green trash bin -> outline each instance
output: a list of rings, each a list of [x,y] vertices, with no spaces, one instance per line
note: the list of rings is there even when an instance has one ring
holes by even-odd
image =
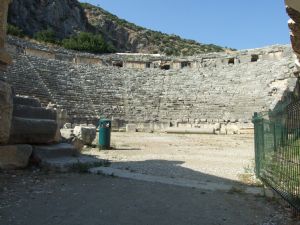
[[[105,119],[100,119],[99,124],[99,149],[110,149],[110,145],[111,131],[111,120]]]

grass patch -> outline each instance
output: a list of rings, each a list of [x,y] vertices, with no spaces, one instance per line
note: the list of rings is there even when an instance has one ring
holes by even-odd
[[[104,161],[101,161],[93,163],[80,163],[82,162],[75,163],[71,166],[71,170],[72,172],[81,173],[88,173],[90,168],[99,167],[109,167],[111,164],[111,162],[107,160],[102,160]]]
[[[8,24],[7,27],[7,34],[14,36],[16,36],[22,38],[25,36],[25,35],[22,29],[18,27],[11,24]]]
[[[253,160],[252,164],[245,167],[244,168],[244,172],[240,174],[238,174],[238,177],[240,181],[248,185],[255,186],[260,187],[258,186],[262,186],[262,185],[261,181],[256,178],[255,171],[255,167],[254,162]]]
[[[231,189],[227,191],[227,193],[232,194],[244,194],[245,192],[242,188],[234,187],[231,188]]]

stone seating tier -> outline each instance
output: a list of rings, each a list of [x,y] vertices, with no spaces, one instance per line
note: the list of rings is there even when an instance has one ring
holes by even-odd
[[[99,117],[117,118],[128,123],[186,123],[197,124],[200,120],[209,123],[232,121],[250,122],[254,112],[271,109],[283,100],[287,100],[289,95],[293,90],[296,84],[296,78],[294,78],[293,69],[294,58],[289,47],[284,47],[280,58],[261,57],[257,62],[242,62],[235,64],[210,65],[208,60],[205,65],[192,69],[187,68],[179,70],[139,69],[120,68],[98,64],[76,64],[72,62],[45,58],[22,54],[13,55],[15,64],[9,70],[4,78],[13,85],[16,93],[39,97],[44,105],[51,101],[67,111],[72,123],[96,123]]]

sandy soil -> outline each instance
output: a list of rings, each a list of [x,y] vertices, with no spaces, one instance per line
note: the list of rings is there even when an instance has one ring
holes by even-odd
[[[245,180],[245,174],[253,174],[254,160],[254,146],[253,135],[230,135],[226,136],[210,135],[182,135],[159,133],[152,134],[146,133],[112,133],[112,145],[115,150],[107,150],[89,149],[86,153],[94,155],[98,157],[110,160],[112,163],[111,167],[127,170],[138,173],[161,176],[190,179],[195,180],[206,180],[219,182],[232,181],[236,181],[249,182],[249,179]]]

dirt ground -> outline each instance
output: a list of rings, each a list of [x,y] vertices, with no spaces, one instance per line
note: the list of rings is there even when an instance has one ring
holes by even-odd
[[[112,163],[111,167],[139,173],[165,177],[182,178],[193,180],[219,182],[252,182],[251,178],[254,171],[254,140],[253,135],[185,135],[181,134],[149,133],[112,133],[112,138],[111,142],[114,150],[99,151],[98,149],[88,150],[88,153],[98,157],[110,160]]]
[[[177,187],[172,185],[157,184],[113,177],[105,177],[101,175],[81,174],[46,174],[41,172],[24,171],[26,172],[0,173],[0,225],[7,225],[135,225],[288,225],[297,224],[284,215],[282,209],[276,206],[276,202],[270,202],[265,198],[252,195],[233,193],[201,191],[197,189]]]
[[[280,205],[277,201],[236,191],[212,191],[180,186],[100,175],[68,173],[64,174],[48,173],[35,168],[24,171],[0,172],[0,225],[128,225],[243,225],[300,225],[291,219],[288,211]],[[84,153],[112,161],[110,167],[131,173],[178,179],[182,179],[220,183],[236,183],[249,182],[249,179],[245,179],[245,174],[253,174],[253,161],[254,155],[252,135],[225,136],[207,135],[179,135],[135,133],[112,133],[112,140],[113,150],[103,151],[96,149],[87,149]]]

